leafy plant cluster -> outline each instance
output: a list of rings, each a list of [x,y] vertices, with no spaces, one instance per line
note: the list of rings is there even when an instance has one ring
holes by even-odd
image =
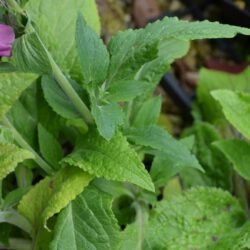
[[[191,40],[218,37],[231,38],[237,34],[250,35],[249,29],[205,21],[201,22],[180,21],[176,18],[166,18],[148,25],[145,29],[129,30],[116,34],[106,46],[100,38],[100,24],[94,0],[52,0],[38,0],[20,1],[8,0],[6,12],[14,22],[19,34],[15,41],[10,59],[2,59],[0,66],[0,171],[1,189],[0,212],[0,240],[4,246],[14,249],[66,250],[73,249],[108,249],[246,249],[250,247],[246,182],[242,178],[249,180],[250,123],[249,69],[237,76],[202,70],[198,92],[197,107],[194,111],[195,122],[193,127],[185,131],[182,139],[176,140],[164,129],[157,125],[161,109],[161,98],[152,95],[156,85],[174,60],[187,54]],[[146,169],[142,161],[149,156],[153,160],[152,166]],[[182,192],[177,176],[182,178],[184,187],[189,190]],[[236,190],[238,200],[231,195],[232,190]],[[157,201],[158,194],[163,196],[162,201]]]

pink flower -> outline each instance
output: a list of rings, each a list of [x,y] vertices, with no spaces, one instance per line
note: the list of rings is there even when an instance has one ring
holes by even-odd
[[[15,38],[15,36],[13,28],[9,26],[4,24],[0,24],[0,56],[9,57],[11,56],[12,43],[14,42]]]

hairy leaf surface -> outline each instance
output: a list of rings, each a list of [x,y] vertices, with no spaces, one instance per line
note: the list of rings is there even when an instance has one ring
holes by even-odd
[[[18,147],[13,144],[6,144],[0,143],[0,180],[2,180],[4,178],[15,169],[17,165],[27,159],[31,159],[34,158],[33,154],[30,152],[26,150],[22,149]]]
[[[14,72],[12,73],[0,73],[0,88],[1,92],[0,93],[0,117],[2,117],[11,107],[20,96],[23,91],[29,86],[31,85],[33,81],[37,78],[37,76],[33,74],[29,74],[19,73]]]
[[[79,144],[76,148],[74,152],[65,158],[64,157],[63,163],[79,167],[90,174],[99,177],[103,177],[109,180],[121,181],[125,181],[130,182],[137,185],[150,191],[154,191],[154,187],[150,177],[144,167],[135,151],[130,147],[125,137],[121,133],[117,133],[110,141],[106,141],[105,139],[100,136],[96,130],[91,130],[86,136],[79,141]]]
[[[173,196],[166,200],[159,202],[150,219],[146,230],[145,245],[145,249],[176,249],[180,250],[193,249],[220,249],[216,247],[217,241],[226,235],[230,235],[236,229],[240,227],[244,220],[244,213],[238,201],[227,192],[213,188],[196,188],[179,195]]]
[[[33,226],[33,229],[36,230],[46,225],[46,221],[55,214],[61,211],[61,209],[68,205],[69,202],[74,199],[78,194],[82,192],[84,188],[88,185],[92,178],[92,177],[82,171],[79,168],[69,167],[61,170],[53,177],[47,177],[34,186],[22,199],[18,207],[19,212],[27,218]]]

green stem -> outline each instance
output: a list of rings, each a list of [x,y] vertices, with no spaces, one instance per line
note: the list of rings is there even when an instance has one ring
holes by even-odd
[[[75,107],[82,116],[85,121],[90,124],[93,124],[94,121],[93,120],[91,113],[85,104],[79,96],[75,91],[71,84],[70,84],[68,80],[62,72],[58,65],[57,65],[52,57],[48,51],[47,53],[48,57],[52,68],[53,74],[58,83],[61,87],[65,93],[69,98],[72,102]]]
[[[141,250],[143,249],[144,233],[144,226],[145,220],[143,204],[142,206],[139,201],[137,201],[135,202],[136,214],[136,222],[137,222],[139,227],[138,234],[138,240],[136,250]]]
[[[13,249],[14,250],[24,250],[31,249],[31,242],[30,240],[15,238],[11,238],[10,237],[8,246],[4,245],[5,244],[0,243],[0,249],[4,249],[9,250]]]
[[[0,211],[0,223],[8,223],[16,226],[17,227],[18,227],[29,234],[31,234],[31,229],[32,231],[31,225],[27,219],[15,211],[13,210],[7,211],[8,210],[4,211]]]
[[[24,149],[28,150],[33,153],[33,154],[35,157],[35,162],[45,171],[49,174],[52,175],[53,173],[54,172],[52,167],[44,160],[42,158],[23,138],[20,134],[8,119],[5,115],[2,120],[2,122],[6,127],[10,128],[14,136],[15,140],[19,145],[21,147]]]

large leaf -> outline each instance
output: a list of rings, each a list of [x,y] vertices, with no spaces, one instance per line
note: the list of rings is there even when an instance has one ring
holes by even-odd
[[[155,126],[149,126],[151,127],[139,128],[131,128],[126,131],[126,136],[127,134],[128,139],[134,142],[138,145],[141,145],[153,149],[156,155],[160,154],[163,159],[166,158],[166,161],[170,162],[173,169],[177,169],[185,167],[190,167],[202,170],[202,168],[197,160],[189,151],[184,145],[173,138],[167,131],[162,128]]]
[[[32,84],[32,83],[37,77],[37,76],[33,74],[29,74],[19,73],[13,72],[15,73],[0,73],[0,91],[1,89],[0,96],[0,117],[2,117],[11,107],[17,100],[21,94],[28,86]]]
[[[242,209],[238,201],[227,192],[213,188],[196,188],[179,195],[172,196],[167,200],[159,202],[149,220],[145,235],[144,249],[156,249],[161,250],[165,249],[172,250],[176,249],[180,250],[195,249],[221,249],[216,247],[217,241],[223,237],[227,238],[238,228],[242,225],[245,219],[244,211]]]
[[[27,159],[31,159],[34,158],[33,154],[30,152],[26,150],[22,149],[18,147],[13,144],[6,144],[0,143],[0,180],[2,180],[4,178],[16,168],[17,164],[22,162]]]
[[[218,90],[212,92],[213,97],[217,100],[218,100],[221,105],[226,118],[239,132],[247,138],[250,139],[250,94],[242,93],[234,93],[233,91],[227,90]]]
[[[73,73],[75,77],[80,75],[80,63],[77,57],[75,42],[75,30],[77,15],[78,12],[82,13],[88,24],[99,34],[100,26],[95,1],[91,0],[77,0],[73,1],[63,0],[55,0],[51,1],[43,0],[30,0],[24,7],[39,30],[38,31],[39,35],[58,65],[62,68],[65,73]]]
[[[234,139],[230,139],[232,140],[223,140],[213,143],[218,149],[222,151],[225,155],[233,164],[234,169],[243,177],[248,180],[250,180],[250,170],[249,166],[250,160],[250,145],[248,142]]]
[[[53,177],[47,177],[34,186],[22,199],[18,207],[19,212],[27,218],[33,226],[34,235],[38,229],[46,225],[46,221],[51,217],[62,209],[81,192],[88,184],[92,178],[92,177],[82,171],[79,168],[69,167],[61,170]]]
[[[250,92],[250,88],[249,84],[250,78],[250,68],[248,68],[240,74],[234,74],[217,71],[214,70],[202,69],[199,74],[199,78],[197,94],[199,107],[200,107],[204,118],[209,121],[214,122],[218,119],[224,118],[221,108],[219,104],[211,95],[211,91],[221,89],[235,90],[247,92]]]
[[[250,35],[250,30],[245,28],[220,24],[216,22],[202,21],[204,22],[193,22],[181,21],[176,18],[168,18],[158,21],[148,25],[145,29],[135,30],[136,31],[129,30],[125,32],[119,33],[112,39],[109,45],[109,49],[111,56],[111,58],[108,81],[112,82],[123,79],[133,79],[141,67],[141,66],[150,61],[155,60],[158,56],[158,44],[166,43],[168,39],[173,40],[173,38],[178,41],[182,40],[187,41],[196,39],[213,38],[220,38],[218,37],[230,38],[234,36],[238,33]],[[175,55],[178,57],[184,54],[173,53],[173,56],[169,58],[169,63],[176,59]],[[154,66],[159,68],[159,61]]]
[[[117,133],[110,141],[107,141],[99,135],[99,134],[96,130],[92,129],[85,137],[80,139],[78,145],[72,154],[66,157],[63,161],[63,163],[79,167],[90,174],[99,177],[103,177],[109,180],[121,181],[125,181],[130,182],[137,185],[150,191],[154,191],[154,187],[150,177],[144,167],[135,151],[130,147],[125,137],[121,133]]]
[[[109,55],[106,47],[103,42],[94,31],[90,27],[86,22],[82,15],[78,15],[76,27],[76,40],[77,48],[80,59],[81,67],[83,75],[84,83],[101,84],[106,78],[108,68],[109,64]]]
[[[79,250],[85,249],[94,250],[103,250],[118,249],[119,238],[120,234],[118,225],[111,208],[112,208],[112,197],[94,187],[90,186],[72,202],[60,213],[55,228],[54,237],[49,250],[66,250],[70,249]]]

